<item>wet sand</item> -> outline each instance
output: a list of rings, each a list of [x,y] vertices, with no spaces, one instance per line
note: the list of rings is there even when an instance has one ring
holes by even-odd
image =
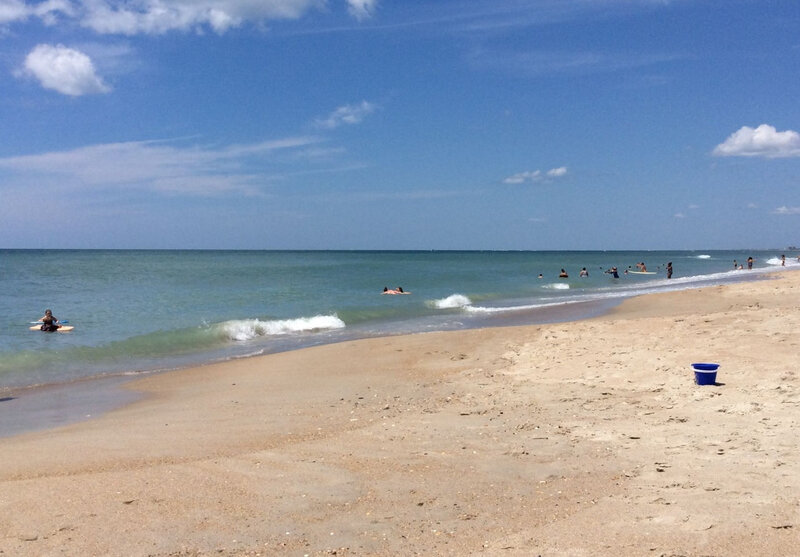
[[[124,383],[130,381],[130,377],[120,375],[109,377],[84,379],[68,383],[10,389],[0,395],[0,438],[61,426],[89,419],[134,401],[142,397],[138,393],[119,387]]]
[[[778,279],[645,296],[627,301],[607,315],[569,323],[423,334],[356,341],[154,375],[127,384],[143,399],[100,417],[65,427],[0,439],[0,555],[720,555],[791,554],[800,543],[799,370],[800,272],[785,272]],[[695,386],[691,362],[720,362],[716,386]]]

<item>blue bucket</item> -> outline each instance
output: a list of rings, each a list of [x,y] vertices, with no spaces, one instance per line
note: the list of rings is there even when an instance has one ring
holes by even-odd
[[[692,365],[695,375],[695,381],[697,385],[716,385],[716,375],[719,364],[713,363],[693,363]]]

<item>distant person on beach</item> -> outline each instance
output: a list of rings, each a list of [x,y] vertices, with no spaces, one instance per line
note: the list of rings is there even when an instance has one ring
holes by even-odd
[[[585,267],[581,269],[579,277],[587,277],[590,275]]]
[[[543,274],[540,273],[538,276],[539,279],[543,279]]]
[[[566,271],[562,268],[559,275],[559,278],[568,278],[568,275]]]
[[[781,266],[785,266],[785,254],[782,254],[781,257]]]
[[[667,277],[669,280],[672,276],[673,272],[672,262],[668,262],[666,268]]]
[[[52,315],[52,311],[50,309],[46,309],[45,314],[38,320],[42,322],[40,329],[46,332],[52,332],[58,330],[61,326],[57,318]]]
[[[734,269],[738,269],[738,265],[737,260],[734,259],[733,263],[733,267]]]
[[[644,262],[640,262],[635,265],[640,272],[647,272],[647,270],[646,266]]]
[[[619,276],[617,267],[612,267],[606,271],[604,272],[607,274],[611,274],[613,278],[619,279]]]
[[[749,257],[748,256],[747,263],[748,270],[752,270],[754,261],[752,257],[753,256]]]

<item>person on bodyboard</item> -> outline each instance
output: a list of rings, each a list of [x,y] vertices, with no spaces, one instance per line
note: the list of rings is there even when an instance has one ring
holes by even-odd
[[[49,309],[47,309],[44,316],[40,320],[42,323],[40,329],[45,332],[54,332],[58,330],[61,326],[57,318],[52,315],[52,311]]]

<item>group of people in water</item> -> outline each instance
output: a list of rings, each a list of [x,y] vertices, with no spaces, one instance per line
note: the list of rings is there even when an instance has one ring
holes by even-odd
[[[630,272],[643,273],[648,273],[645,262],[639,262],[623,271],[625,275]],[[671,261],[665,264],[664,270],[668,279],[672,278],[673,272],[673,265]],[[619,278],[620,274],[617,267],[613,266],[603,272],[610,275],[614,278]],[[752,270],[754,263],[754,257],[748,257],[746,261],[747,269]],[[568,278],[569,276],[566,270],[562,268],[558,276],[560,278]],[[744,269],[744,265],[735,260],[733,262],[734,269]],[[587,277],[590,275],[584,266],[580,272],[580,277]],[[781,265],[785,265],[785,255],[781,255]],[[545,278],[541,272],[538,276],[539,279]],[[661,271],[661,265],[657,269]],[[635,267],[637,271],[631,271]],[[798,260],[800,263],[800,256]]]
[[[743,264],[737,262],[737,260],[733,260],[733,265],[734,269],[743,270],[744,268]],[[748,257],[747,261],[746,261],[748,270],[752,270],[754,260],[752,257]],[[785,265],[785,255],[781,255],[782,265]]]
[[[564,268],[562,268],[559,274],[559,278],[568,278],[569,276],[567,272]],[[581,277],[588,277],[589,273],[587,269],[583,267],[580,272],[579,275]],[[539,273],[538,278],[542,279],[543,277],[544,279],[543,274]]]
[[[623,274],[628,274],[629,272],[644,273],[648,273],[645,262],[638,262],[624,270]],[[406,292],[399,286],[395,289],[390,289],[384,286],[383,294],[410,294]],[[613,266],[603,272],[609,274],[616,279],[621,278],[617,266]],[[673,275],[673,266],[672,262],[667,262],[664,268],[667,278],[671,279]],[[564,279],[569,278],[568,272],[563,268],[559,272],[558,278]],[[579,277],[588,277],[589,273],[585,266],[579,272]],[[748,269],[752,269],[754,262],[753,257],[748,257],[746,263]],[[744,269],[743,265],[734,260],[733,264],[735,269]],[[781,255],[781,264],[785,266],[785,255]],[[542,280],[545,276],[540,272],[537,277]],[[635,267],[637,271],[631,271]],[[657,267],[660,271],[661,266]],[[800,261],[800,256],[797,260]]]
[[[631,269],[635,267],[638,273],[648,273],[646,265],[644,262],[640,262],[625,269],[624,274],[628,274]],[[610,274],[614,278],[619,278],[619,272],[617,266],[613,266],[603,272],[606,274]],[[672,262],[668,262],[665,267],[665,271],[667,275],[667,278],[672,278],[673,270]],[[568,272],[562,267],[558,276],[560,278],[569,278]],[[579,277],[588,277],[589,273],[585,266],[579,272]],[[544,275],[540,273],[538,276],[539,279],[543,279]]]

